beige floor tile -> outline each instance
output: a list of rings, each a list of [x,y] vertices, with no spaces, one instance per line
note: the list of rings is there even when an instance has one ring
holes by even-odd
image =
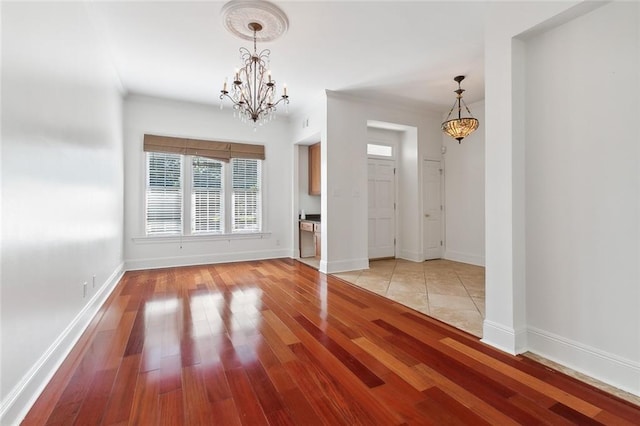
[[[445,308],[437,308],[430,304],[430,315],[446,323],[468,332],[476,336],[481,337],[482,335],[482,322],[483,320],[480,314],[477,310],[460,310]]]
[[[485,310],[485,298],[483,297],[472,297],[472,299],[483,319],[484,318],[486,317]]]
[[[353,282],[355,282],[360,276],[362,272],[363,271],[351,271],[349,272],[345,272],[333,274],[334,275],[346,281]]]
[[[361,287],[386,297],[387,290],[389,286],[389,281],[385,280],[365,279],[360,278],[354,283]]]
[[[424,279],[420,277],[406,276],[399,276],[394,274],[394,275],[389,282],[396,283],[400,283],[405,284],[411,286],[420,286],[426,290],[426,283]]]
[[[485,287],[485,279],[482,277],[471,277],[463,275],[458,275],[459,280],[466,286],[472,288],[484,289]]]
[[[366,289],[391,299],[403,305],[439,319],[461,329],[481,337],[484,312],[484,268],[442,259],[423,262],[415,262],[399,259],[386,259],[370,262],[370,268],[366,270],[335,274],[339,277]]]
[[[368,277],[383,278],[387,280],[390,280],[393,274],[393,270],[391,269],[369,269],[371,270],[366,270],[362,271],[361,276]]]
[[[469,297],[469,295],[467,291],[463,285],[459,283],[450,283],[435,281],[427,281],[427,289],[429,294],[450,295],[456,296]]]
[[[478,289],[470,288],[465,286],[466,290],[467,291],[469,296],[473,298],[475,297],[478,298],[484,298],[485,296],[485,290],[483,289]]]
[[[422,294],[415,294],[411,295],[407,294],[408,295],[398,296],[393,300],[427,315],[430,313],[428,299],[426,295]]]
[[[430,294],[429,302],[432,308],[438,308],[444,310],[458,311],[459,310],[475,310],[479,313],[474,302],[469,297],[433,294]]]
[[[400,298],[406,295],[414,295],[418,294],[427,297],[427,292],[424,284],[413,283],[395,282],[391,281],[389,285],[386,296],[394,300],[398,300],[395,298]]]

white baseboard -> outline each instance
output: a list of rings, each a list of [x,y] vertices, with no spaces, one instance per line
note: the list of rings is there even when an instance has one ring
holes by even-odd
[[[422,253],[405,250],[399,250],[397,254],[397,258],[399,258],[415,262],[423,262],[424,260],[424,256]]]
[[[157,258],[138,259],[125,261],[127,271],[138,270],[153,269],[171,267],[200,265],[231,262],[245,261],[292,257],[291,250],[283,249],[279,250],[271,250],[244,252],[214,253],[201,255]]]
[[[328,261],[330,262],[322,261],[321,260],[319,270],[324,273],[335,273],[358,270],[369,269],[369,261],[367,258],[361,259],[353,259],[338,261]]]
[[[527,340],[530,351],[536,354],[630,393],[640,396],[640,362],[630,360],[571,340],[537,328],[529,327]]]
[[[479,266],[485,266],[485,260],[484,256],[481,256],[472,254],[453,251],[445,250],[444,257],[445,259],[464,263],[471,264]]]
[[[519,330],[519,331],[485,319],[483,323],[483,335],[482,342],[513,355],[519,354],[527,351],[527,335],[526,330]]]
[[[120,264],[84,307],[19,382],[0,403],[0,425],[7,425],[19,424],[27,414],[29,410],[75,345],[94,317],[111,293],[124,274],[124,264]]]

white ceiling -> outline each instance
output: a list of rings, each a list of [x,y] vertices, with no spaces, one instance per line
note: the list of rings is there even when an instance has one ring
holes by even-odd
[[[303,109],[319,98],[325,89],[348,92],[360,96],[385,99],[409,105],[447,111],[454,101],[456,85],[452,77],[462,74],[468,77],[463,83],[467,104],[484,98],[483,27],[484,2],[438,1],[324,1],[275,1],[289,18],[289,30],[284,36],[272,42],[258,44],[258,49],[271,48],[271,71],[279,83],[287,83],[291,102],[290,113]],[[126,92],[218,105],[220,90],[225,77],[230,77],[239,62],[239,46],[251,47],[251,42],[234,37],[224,29],[220,11],[225,2],[219,1],[192,2],[178,1],[109,2],[98,1],[90,3],[92,18],[107,44]]]

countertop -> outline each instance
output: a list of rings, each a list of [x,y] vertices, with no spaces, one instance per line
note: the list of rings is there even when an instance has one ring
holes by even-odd
[[[321,215],[319,214],[307,214],[305,218],[306,219],[299,218],[299,221],[303,221],[316,223],[320,223],[321,221]]]

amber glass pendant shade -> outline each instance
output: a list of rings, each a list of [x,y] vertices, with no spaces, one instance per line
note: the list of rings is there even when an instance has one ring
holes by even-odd
[[[458,89],[454,92],[457,94],[455,102],[450,110],[446,120],[442,124],[442,131],[460,142],[469,135],[479,127],[479,121],[471,115],[471,112],[462,98],[462,93],[465,91],[460,86],[461,81],[466,77],[463,76],[458,76],[453,79],[458,83]],[[457,118],[450,119],[451,115],[457,106]],[[462,107],[463,105],[469,116],[467,117],[462,117]]]

